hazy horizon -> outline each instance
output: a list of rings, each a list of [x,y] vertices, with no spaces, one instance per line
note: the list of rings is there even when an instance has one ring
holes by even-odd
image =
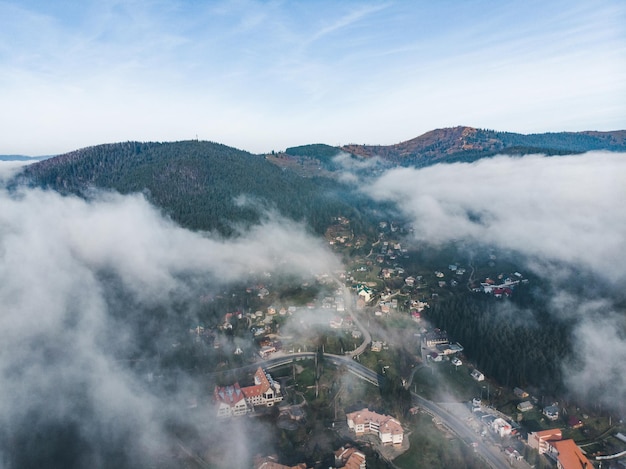
[[[0,146],[0,154],[43,155],[58,154],[93,145],[123,141],[210,140],[259,154],[307,143],[387,145],[410,139],[433,129],[463,125],[522,133],[626,129],[622,103],[626,100],[626,5],[619,1],[504,4],[492,1],[440,3],[420,2],[317,2],[313,5],[291,2],[148,2],[87,1],[79,4],[34,1],[0,2],[0,96],[4,111],[0,120],[6,136]]]

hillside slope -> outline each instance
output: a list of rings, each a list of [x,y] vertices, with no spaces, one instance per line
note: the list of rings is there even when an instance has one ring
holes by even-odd
[[[388,146],[364,145],[348,145],[341,147],[343,151],[364,157],[378,157],[403,165],[425,166],[443,162],[472,161],[499,153],[519,154],[542,153],[551,155],[569,153],[575,153],[596,150],[626,151],[626,131],[598,132],[591,131],[532,134],[528,135],[458,126],[458,127],[433,130],[411,140]]]
[[[343,189],[339,183],[323,178],[302,178],[289,171],[284,171],[269,162],[263,157],[212,142],[184,141],[169,143],[151,143],[129,142],[95,146],[79,150],[30,165],[19,175],[18,182],[51,189],[68,194],[88,195],[93,188],[111,189],[124,193],[143,192],[149,199],[182,225],[192,229],[215,230],[227,235],[233,232],[233,223],[252,223],[258,221],[260,210],[275,209],[287,217],[298,220],[305,219],[315,231],[322,233],[333,217],[338,215],[355,216],[354,209],[337,194]],[[253,201],[252,205],[239,203],[243,196]]]

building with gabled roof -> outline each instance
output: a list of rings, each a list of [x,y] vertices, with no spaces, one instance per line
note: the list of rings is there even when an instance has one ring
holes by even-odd
[[[217,404],[217,417],[227,417],[243,415],[253,411],[255,406],[264,406],[269,407],[283,400],[280,384],[274,381],[269,373],[264,372],[260,366],[254,374],[254,385],[241,388],[238,383],[229,386],[221,387],[216,387],[214,391],[214,399]]]
[[[554,421],[558,420],[559,416],[559,407],[556,405],[552,405],[544,407],[543,412],[543,413],[549,420]]]
[[[554,441],[552,444],[555,450],[558,469],[593,469],[593,465],[578,446],[572,439],[566,439],[568,440]]]
[[[247,403],[244,395],[237,382],[234,385],[222,387],[215,387],[214,394],[214,398],[217,404],[217,417],[227,417],[244,415],[252,411],[252,409]]]
[[[562,430],[558,429],[552,429],[535,432],[528,433],[528,445],[532,448],[536,449],[540,453],[538,454],[543,454],[549,452],[551,447],[551,443],[562,439]]]
[[[366,458],[364,454],[359,451],[353,447],[349,446],[347,447],[342,447],[338,450],[334,452],[335,460],[335,465],[337,468],[356,469],[366,469]]]
[[[283,397],[280,388],[280,384],[274,381],[269,373],[264,372],[260,366],[255,373],[254,378],[254,385],[242,388],[241,390],[244,395],[247,402],[253,406],[261,405],[269,407],[273,405],[274,403],[282,401]]]
[[[402,444],[403,438],[403,429],[399,421],[389,416],[375,413],[366,408],[359,411],[353,412],[346,415],[349,428],[354,431],[357,436],[363,434],[376,434],[383,444],[389,444],[398,445]]]

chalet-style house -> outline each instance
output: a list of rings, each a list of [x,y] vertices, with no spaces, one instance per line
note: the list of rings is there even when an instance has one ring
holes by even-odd
[[[390,416],[378,414],[366,408],[359,411],[353,412],[346,415],[349,428],[354,431],[356,435],[369,434],[376,434],[380,440],[384,444],[401,445],[403,440],[403,430],[400,422]]]
[[[556,405],[550,405],[552,406],[547,406],[543,409],[543,413],[550,421],[554,421],[558,420],[559,416],[559,407]]]
[[[424,345],[427,347],[435,347],[438,345],[448,344],[449,340],[447,332],[439,329],[436,329],[432,331],[425,334],[424,339]]]
[[[265,372],[259,367],[255,373],[254,378],[254,385],[241,388],[238,383],[229,386],[221,387],[216,387],[214,391],[214,399],[217,405],[217,417],[223,417],[240,416],[254,411],[254,406],[264,406],[269,407],[282,400],[283,398],[279,384],[273,380],[270,374]]]

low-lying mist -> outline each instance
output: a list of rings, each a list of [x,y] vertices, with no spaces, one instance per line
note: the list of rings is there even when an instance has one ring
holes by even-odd
[[[35,189],[21,189],[14,193],[0,192],[0,358],[1,395],[0,400],[0,467],[14,468],[39,467],[176,467],[170,456],[176,454],[177,442],[170,430],[178,422],[196,425],[198,435],[214,430],[214,413],[209,405],[198,406],[192,417],[181,415],[191,397],[210,396],[213,389],[202,389],[203,381],[183,372],[176,377],[176,386],[157,385],[145,376],[160,376],[158,357],[140,349],[152,347],[157,355],[162,343],[172,343],[171,331],[186,330],[197,321],[193,306],[203,297],[222,291],[252,272],[280,273],[304,279],[339,268],[338,261],[322,242],[308,233],[304,226],[268,212],[262,223],[232,239],[191,232],[175,225],[140,195],[97,194],[90,201]],[[213,448],[214,454],[231,451],[228,445],[236,443],[238,457],[245,461],[242,443],[248,433],[243,432],[231,441],[222,441],[223,448]],[[205,452],[212,447],[209,439]]]
[[[626,278],[626,264],[621,257],[626,251],[626,211],[622,206],[626,196],[626,154],[591,151],[585,154],[554,157],[535,155],[520,157],[499,156],[471,163],[443,164],[422,169],[402,168],[392,169],[362,185],[362,190],[378,201],[394,202],[413,226],[413,244],[435,249],[445,243],[454,242],[515,253],[515,257],[543,283],[542,288],[550,294],[545,308],[552,314],[569,322],[573,331],[574,357],[561,357],[565,384],[574,396],[601,402],[609,408],[617,408],[626,398],[626,368],[624,357],[626,346],[626,318],[622,286]]]

